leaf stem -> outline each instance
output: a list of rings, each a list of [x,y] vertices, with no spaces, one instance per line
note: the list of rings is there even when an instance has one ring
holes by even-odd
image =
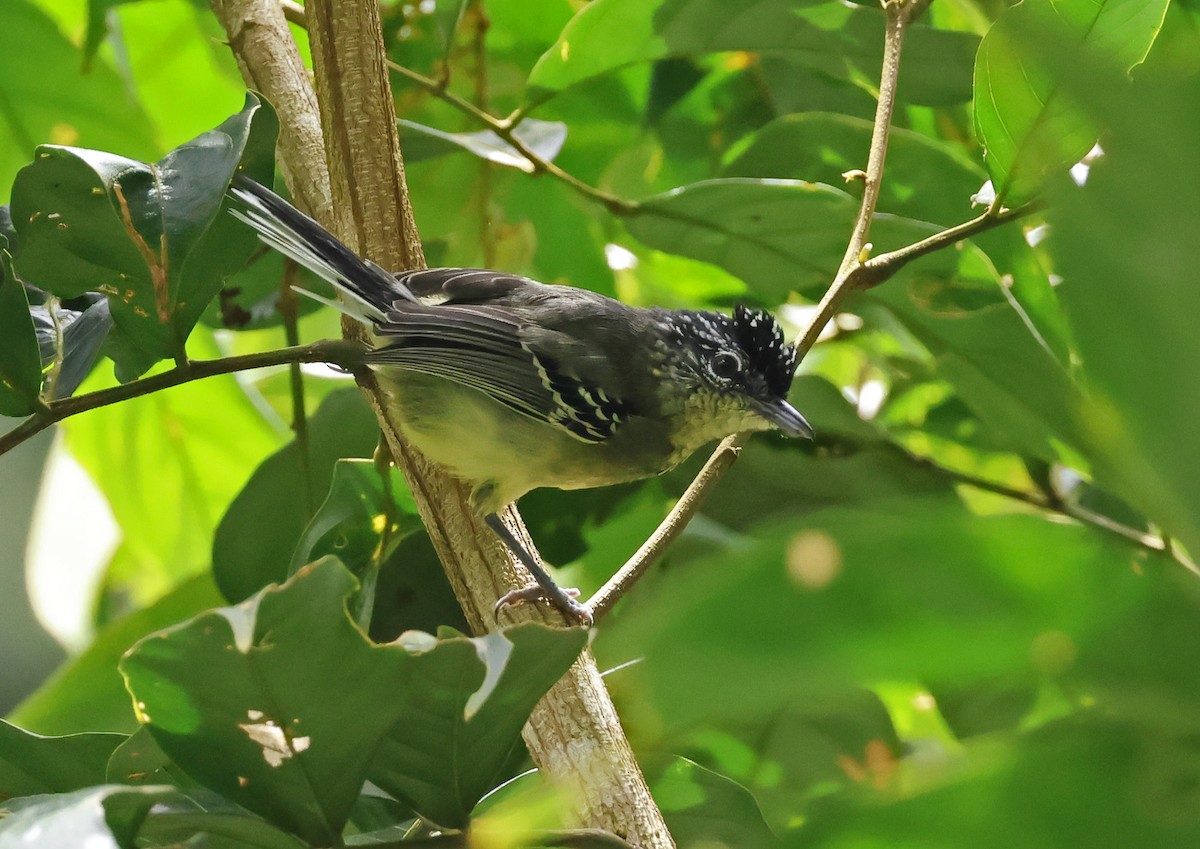
[[[306,345],[230,357],[196,361],[188,360],[165,372],[107,389],[48,402],[42,410],[25,419],[22,423],[0,437],[0,456],[51,425],[74,415],[207,377],[290,363],[326,362],[352,370],[362,365],[363,346],[358,343],[340,339],[321,341]]]

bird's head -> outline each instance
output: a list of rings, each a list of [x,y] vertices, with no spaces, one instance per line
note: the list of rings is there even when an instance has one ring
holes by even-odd
[[[779,429],[789,436],[813,437],[813,430],[803,416],[786,400],[797,365],[796,347],[784,341],[782,329],[770,313],[738,306],[731,317],[717,312],[678,310],[666,314],[667,369],[673,374],[671,384],[686,388],[690,396],[683,400],[687,424],[686,442],[698,444],[737,431]]]

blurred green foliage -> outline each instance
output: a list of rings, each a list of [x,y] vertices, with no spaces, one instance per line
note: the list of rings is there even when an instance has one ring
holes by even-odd
[[[972,194],[1036,204],[1028,217],[916,261],[880,288],[859,294],[802,365],[792,396],[819,432],[813,445],[756,436],[662,565],[603,622],[593,647],[666,819],[681,847],[1194,847],[1200,844],[1200,582],[1189,557],[1200,550],[1200,389],[1196,388],[1200,195],[1200,16],[1194,4],[1161,0],[1028,0],[1017,6],[936,0],[910,32],[872,246],[879,255],[974,217]],[[106,500],[121,540],[91,578],[96,594],[79,623],[93,638],[32,692],[0,728],[0,845],[294,847],[415,840],[442,845],[533,845],[614,846],[612,839],[532,833],[562,825],[563,802],[526,768],[517,732],[535,701],[581,650],[582,634],[527,628],[472,642],[402,483],[375,474],[372,412],[341,375],[306,369],[301,396],[285,368],[210,379],[90,412],[64,422],[54,452],[71,454]],[[440,0],[380,5],[389,56],[495,116],[527,115],[520,137],[586,187],[542,175],[462,109],[399,76],[393,78],[415,213],[429,255],[444,265],[484,265],[664,306],[723,308],[742,300],[769,306],[797,331],[837,269],[862,188],[841,175],[866,165],[884,20],[878,8],[814,0]],[[274,114],[246,91],[218,24],[203,2],[7,0],[0,9],[0,154],[0,235],[0,414],[20,417],[56,395],[56,353],[84,394],[193,358],[252,352],[339,334],[331,311],[292,304],[282,263],[258,251],[221,205],[234,166],[270,176]],[[571,582],[592,591],[645,539],[702,459],[656,480],[602,491],[531,494],[521,506],[534,537]],[[81,573],[94,545],[75,517],[44,499],[33,527],[74,539]],[[0,455],[0,497],[36,492],[40,465]],[[20,657],[45,638],[25,612],[0,629],[6,657]],[[431,837],[423,822],[475,831]],[[0,565],[18,575],[22,540]]]

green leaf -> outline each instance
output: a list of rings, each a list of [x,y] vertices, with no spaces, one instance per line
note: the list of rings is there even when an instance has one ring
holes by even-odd
[[[1081,159],[1099,137],[1100,127],[1078,108],[1078,100],[1063,90],[1061,83],[1049,69],[1039,52],[1051,48],[1046,37],[1052,34],[1058,50],[1078,54],[1085,52],[1099,61],[1118,63],[1128,70],[1143,62],[1161,27],[1168,5],[1167,0],[1068,0],[1064,2],[1025,2],[1005,11],[984,38],[976,58],[974,113],[976,132],[986,151],[986,161],[999,197],[1010,203],[1026,200],[1041,189],[1046,173],[1063,170]],[[1031,42],[1031,34],[1043,33],[1043,38]]]
[[[82,70],[82,50],[61,33],[53,20],[31,0],[5,0],[4,25],[0,27],[0,101],[5,102],[5,118],[0,133],[0,186],[8,187],[18,169],[29,161],[36,146],[46,141],[125,151],[133,157],[152,157],[159,149],[153,128],[126,83],[107,62],[97,61],[86,75]],[[38,73],[29,73],[34,56]]]
[[[346,457],[369,457],[378,439],[378,424],[360,391],[349,388],[331,393],[309,420],[307,458],[295,440],[262,461],[223,515],[212,539],[212,560],[214,577],[227,601],[240,602],[271,582],[281,582],[287,577],[292,555],[330,482],[337,460]],[[270,516],[272,521],[264,522],[262,516]]]
[[[336,556],[362,584],[362,591],[353,603],[354,617],[365,630],[369,629],[380,569],[403,539],[424,527],[410,498],[404,511],[394,502],[395,494],[407,496],[407,489],[400,471],[389,466],[390,481],[386,487],[375,462],[369,460],[339,459],[335,464],[327,496],[302,534],[293,554],[288,574],[294,574],[304,565],[327,555]]]
[[[403,645],[372,645],[347,617],[346,603],[356,584],[342,565],[328,559],[306,567],[282,586],[270,587],[245,604],[213,611],[139,643],[124,659],[121,666],[142,718],[172,760],[206,786],[308,840],[326,845],[339,835],[369,769],[408,789],[432,810],[470,808],[496,775],[496,753],[509,754],[533,705],[575,658],[587,637],[582,631],[556,631],[529,625],[477,639],[440,640],[411,632]]]
[[[1200,104],[1200,88],[1193,77],[1176,80],[1161,73],[1140,82],[1127,96],[1111,102],[1100,91],[1087,101],[1091,111],[1114,127],[1105,158],[1094,167],[1084,188],[1058,193],[1051,217],[1055,233],[1049,244],[1064,278],[1060,291],[1078,346],[1087,398],[1076,400],[1098,479],[1183,542],[1190,552],[1200,552],[1200,458],[1190,449],[1195,439],[1194,423],[1200,419],[1200,390],[1187,378],[1200,351],[1191,317],[1200,309],[1200,295],[1193,282],[1198,257],[1194,235],[1200,224],[1200,201],[1188,188],[1200,180],[1200,169],[1185,139],[1200,128],[1193,105]],[[1160,184],[1170,174],[1169,204],[1152,187]],[[1089,84],[1083,78],[1072,80],[1073,89]]]
[[[24,288],[13,276],[9,257],[0,239],[0,339],[4,340],[0,347],[0,416],[24,416],[36,411],[41,387],[41,367],[36,336]]]
[[[713,0],[597,0],[580,11],[531,71],[528,83],[529,103],[539,104],[570,86],[634,63],[728,51],[753,51],[782,54],[834,76],[877,78],[885,22],[878,10],[828,3],[781,0],[733,3]],[[947,87],[946,67],[964,66],[977,41],[972,34],[912,27],[912,55],[938,56],[940,76],[929,61],[919,94],[921,100],[940,103],[967,100],[968,94],[961,82]]]
[[[924,498],[831,509],[772,521],[756,529],[754,544],[695,558],[684,571],[659,573],[606,634],[608,662],[642,658],[629,672],[672,725],[684,727],[702,717],[760,716],[785,701],[887,681],[931,680],[969,682],[1035,670],[1034,642],[1042,633],[1059,632],[1076,645],[1085,645],[1101,625],[1135,608],[1164,576],[1139,576],[1127,567],[1132,547],[1082,528],[1051,523],[1034,516],[976,516],[951,498]],[[713,680],[721,680],[739,699],[717,703],[693,697]]]
[[[104,495],[123,534],[106,578],[105,593],[147,604],[183,579],[209,567],[213,532],[220,517],[243,486],[251,470],[283,442],[283,425],[266,419],[251,389],[244,388],[235,375],[222,375],[110,405],[73,419],[64,425],[68,447]],[[223,354],[207,328],[196,328],[189,347],[199,359]],[[96,371],[83,387],[95,390],[112,384],[113,379]]]
[[[254,236],[222,212],[229,180],[243,158],[250,172],[261,177],[271,174],[277,122],[256,97],[248,94],[245,108],[217,128],[176,149],[153,166],[105,152],[55,146],[40,146],[35,162],[21,171],[13,187],[13,217],[22,243],[17,265],[24,280],[57,295],[70,298],[90,289],[107,294],[121,345],[112,351],[122,378],[134,378],[159,359],[179,357],[194,323],[220,288],[222,276],[241,266],[257,244]]]
[[[867,297],[883,305],[933,354],[939,376],[952,384],[966,404],[1006,442],[1007,447],[1048,461],[1078,463],[1085,444],[1076,413],[1079,391],[1067,371],[1012,303],[1001,301],[970,310],[937,301],[938,286],[925,293],[915,286],[907,291],[893,284],[872,291]]]
[[[724,177],[788,178],[832,185],[840,184],[844,172],[865,167],[870,145],[872,121],[833,113],[808,112],[780,117],[753,133],[736,155],[721,171]],[[881,187],[879,211],[951,226],[972,216],[970,198],[987,178],[986,172],[964,155],[958,148],[910,130],[892,128],[887,153],[888,173]]]
[[[55,737],[36,735],[0,719],[0,800],[20,796],[67,792],[104,782],[106,764],[112,753],[126,738],[121,734],[94,733]]]
[[[744,280],[758,297],[774,304],[784,300],[795,290],[817,298],[836,274],[859,203],[843,191],[825,185],[793,180],[740,178],[712,180],[692,184],[646,199],[624,219],[629,232],[647,246],[713,263]],[[973,245],[960,253],[942,252],[926,256],[906,269],[906,275],[920,274],[942,280],[964,277],[993,282],[995,273],[986,259]],[[877,214],[872,234],[877,254],[924,238],[940,229],[933,225],[885,214]]]
[[[442,639],[428,649],[400,637],[416,653],[412,688],[391,697],[403,702],[403,719],[384,737],[368,774],[373,783],[411,805],[422,816],[445,827],[463,827],[478,800],[507,776],[500,772],[520,742],[520,730],[540,698],[564,674],[588,641],[584,629],[556,630],[524,624],[476,638]]]
[[[51,847],[86,847],[90,849],[135,849],[135,839],[142,824],[153,806],[178,798],[173,789],[160,787],[133,788],[113,785],[82,789],[68,794],[28,797],[5,805],[12,813],[0,820],[0,849],[23,849],[32,845]]]
[[[67,661],[43,685],[16,708],[9,717],[13,722],[44,734],[66,735],[98,730],[132,733],[137,727],[129,697],[117,669],[117,661],[138,640],[147,634],[170,625],[220,603],[221,599],[209,574],[205,573],[185,582],[150,606],[109,624],[98,633],[91,644],[82,654]]]
[[[139,643],[124,657],[120,668],[138,705],[139,716],[171,759],[202,784],[309,841],[326,846],[337,839],[359,791],[376,742],[400,716],[394,695],[410,679],[411,659],[398,649],[371,645],[347,618],[345,605],[355,581],[338,563],[326,560],[310,566],[282,586],[268,588],[243,606],[215,610]]]
[[[791,290],[812,291],[828,284],[837,268],[858,203],[842,191],[823,185],[798,181],[731,179],[696,183],[643,201],[636,211],[625,220],[630,233],[648,246],[717,264],[742,279],[762,297],[783,300]]]
[[[676,845],[684,847],[698,847],[717,842],[731,849],[763,849],[776,844],[776,838],[766,823],[753,796],[745,787],[730,779],[684,758],[677,758],[653,786],[653,796],[661,809]]]

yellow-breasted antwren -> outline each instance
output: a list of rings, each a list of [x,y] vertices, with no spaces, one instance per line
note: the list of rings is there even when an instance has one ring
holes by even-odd
[[[809,424],[786,399],[796,366],[796,353],[769,312],[738,307],[731,317],[717,312],[633,307],[593,292],[481,269],[440,268],[391,274],[355,254],[321,226],[268,189],[239,175],[230,190],[242,207],[233,211],[268,244],[331,283],[347,300],[332,305],[370,327],[378,344],[365,357],[394,403],[404,434],[421,452],[472,486],[471,505],[538,580],[539,593],[570,617],[587,623],[587,610],[553,580],[500,520],[498,512],[534,487],[589,488],[644,478],[669,470],[706,443],[735,432],[777,428],[791,436],[813,436]],[[529,595],[518,592],[501,599],[500,604]]]

